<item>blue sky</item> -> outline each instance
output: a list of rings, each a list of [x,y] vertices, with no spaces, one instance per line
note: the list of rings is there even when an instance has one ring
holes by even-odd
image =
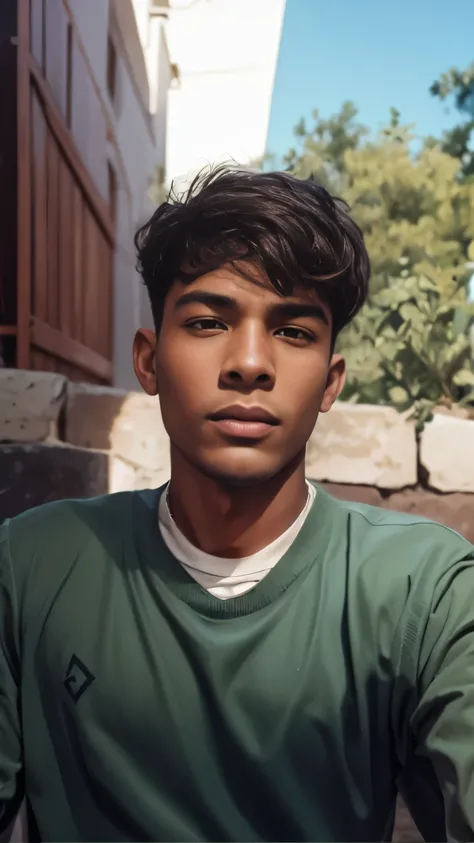
[[[445,113],[447,107],[429,95],[431,82],[451,66],[466,67],[474,61],[474,0],[459,0],[451,4],[446,0],[287,0],[286,10],[272,104],[267,150],[278,155],[284,154],[293,143],[293,127],[303,115],[309,119],[314,106],[326,117],[337,111],[344,100],[353,100],[359,108],[359,120],[375,131],[387,120],[392,105],[400,110],[402,123],[415,123],[417,134],[436,134],[453,125],[457,117],[455,110]]]

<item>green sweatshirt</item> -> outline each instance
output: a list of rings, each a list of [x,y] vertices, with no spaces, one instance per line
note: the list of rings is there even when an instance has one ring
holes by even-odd
[[[428,840],[474,841],[474,547],[452,531],[419,518],[336,501],[320,489],[306,522],[288,553],[253,590],[224,602],[204,591],[168,552],[157,525],[157,503],[161,490],[118,494],[87,501],[58,502],[30,511],[2,526],[0,547],[0,832],[7,827],[25,792],[35,833],[45,841],[359,841],[390,840],[397,782]]]

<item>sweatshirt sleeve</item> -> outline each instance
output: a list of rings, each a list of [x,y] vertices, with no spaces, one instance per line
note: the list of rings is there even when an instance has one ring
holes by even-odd
[[[416,704],[412,708],[409,725],[413,776],[407,774],[404,794],[420,829],[426,839],[442,839],[462,843],[474,840],[474,549],[467,556],[448,567],[437,579],[428,608],[419,613],[417,621],[413,626],[412,635],[418,639],[416,650]]]
[[[0,526],[0,839],[6,833],[16,816],[23,798],[23,773],[19,691],[20,664],[19,649],[19,618],[17,600],[9,551],[8,522]]]

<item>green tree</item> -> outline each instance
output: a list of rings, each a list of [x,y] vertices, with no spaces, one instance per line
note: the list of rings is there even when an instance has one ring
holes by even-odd
[[[304,178],[311,174],[331,192],[346,200],[364,233],[372,264],[371,296],[367,306],[340,338],[339,346],[349,359],[349,379],[345,395],[346,399],[364,402],[391,403],[401,410],[413,405],[420,420],[424,420],[434,404],[473,401],[474,380],[468,329],[474,314],[467,302],[468,261],[472,259],[474,235],[474,181],[463,177],[463,162],[433,141],[424,144],[418,154],[413,154],[413,129],[400,123],[400,113],[392,109],[386,126],[374,137],[357,119],[357,109],[346,102],[338,113],[325,120],[315,110],[311,127],[302,120],[295,130],[295,144],[285,157],[285,165],[296,175]]]
[[[402,260],[404,270],[410,274],[422,273],[433,266],[463,273],[467,257],[467,250],[474,235],[474,192],[471,186],[459,182],[460,162],[437,146],[425,146],[417,156],[412,153],[412,128],[400,125],[400,114],[392,108],[388,125],[374,137],[370,137],[369,130],[357,121],[357,109],[350,103],[345,103],[338,113],[324,120],[315,111],[310,129],[302,120],[295,130],[296,144],[285,157],[285,165],[299,177],[307,177],[312,173],[319,182],[348,202],[355,218],[363,230],[372,262],[374,292],[388,284],[391,277],[399,274]]]
[[[309,130],[303,118],[294,129],[296,144],[288,152],[284,158],[284,166],[303,179],[307,178],[312,174],[316,180],[334,194],[342,195],[348,186],[345,171],[345,156],[348,151],[359,148],[363,139],[369,134],[369,129],[357,121],[357,110],[353,103],[346,101],[342,106],[339,112],[326,119],[320,117],[319,111],[315,109],[312,115],[312,125]]]
[[[427,275],[405,276],[394,279],[394,285],[375,293],[362,313],[347,329],[343,338],[343,348],[348,364],[349,378],[344,398],[354,402],[391,404],[401,411],[410,409],[421,424],[428,418],[434,406],[474,405],[474,376],[469,326],[474,318],[474,305],[468,305],[465,285],[461,279],[434,268]]]
[[[463,177],[474,177],[474,150],[472,144],[474,136],[474,63],[463,71],[453,68],[440,76],[432,85],[430,89],[431,94],[441,101],[452,100],[456,109],[464,119],[452,129],[445,132],[442,137],[441,148],[450,155],[461,160]],[[432,139],[427,140],[431,143]]]

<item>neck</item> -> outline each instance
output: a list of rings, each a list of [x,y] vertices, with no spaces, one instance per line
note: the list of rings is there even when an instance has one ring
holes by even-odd
[[[172,515],[179,529],[194,546],[207,553],[226,558],[243,558],[259,551],[280,536],[297,518],[306,504],[308,493],[304,471],[304,454],[278,475],[267,481],[250,486],[234,486],[204,475],[194,466],[185,461],[183,456],[171,450],[171,479],[169,491],[169,504]]]

